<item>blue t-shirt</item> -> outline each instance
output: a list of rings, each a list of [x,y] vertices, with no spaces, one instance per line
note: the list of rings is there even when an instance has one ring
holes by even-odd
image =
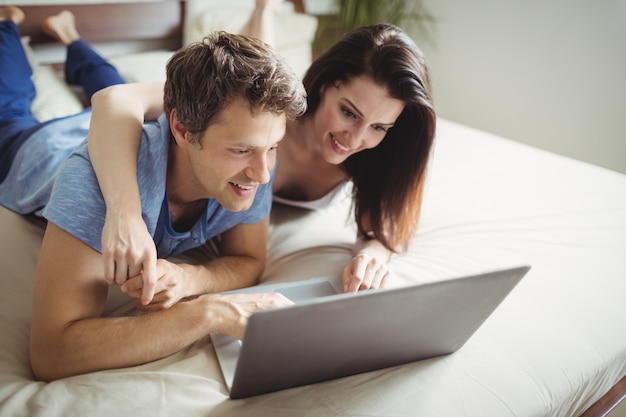
[[[89,124],[90,111],[74,116],[56,121],[45,126],[32,135],[17,152],[10,171],[0,186],[0,203],[10,209],[23,214],[33,213],[41,215],[101,253],[101,235],[105,217],[106,207],[88,153],[86,138]],[[181,233],[174,231],[170,221],[165,187],[170,136],[169,122],[163,114],[157,122],[145,123],[137,163],[137,178],[141,199],[143,218],[156,244],[158,257],[163,258],[200,246],[210,239],[240,224],[256,223],[268,216],[271,206],[271,182],[260,186],[250,209],[239,212],[230,212],[213,199],[208,200],[207,208],[189,231]]]

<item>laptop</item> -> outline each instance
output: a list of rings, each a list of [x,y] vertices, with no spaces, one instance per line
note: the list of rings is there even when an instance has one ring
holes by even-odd
[[[340,277],[324,277],[289,283],[257,286],[231,292],[248,293],[279,292],[297,303],[291,307],[260,311],[250,316],[242,342],[224,334],[215,333],[211,336],[224,379],[233,400],[385,368],[455,352],[462,347],[529,270],[528,265],[425,284],[399,288],[364,291],[352,294],[342,293]]]

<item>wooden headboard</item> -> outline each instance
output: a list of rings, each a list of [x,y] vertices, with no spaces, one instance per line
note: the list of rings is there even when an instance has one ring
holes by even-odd
[[[45,18],[66,9],[72,11],[76,17],[76,25],[83,39],[91,43],[103,42],[161,40],[175,48],[182,45],[183,22],[184,12],[184,1],[174,0],[156,2],[127,3],[47,5],[20,6],[25,12],[26,18],[20,26],[20,31],[23,36],[30,36],[32,44],[49,43],[53,41],[41,31],[41,24]]]
[[[27,18],[20,26],[21,35],[30,36],[32,45],[51,43],[51,39],[42,32],[41,25],[45,18],[66,9],[72,11],[76,17],[77,28],[85,40],[91,43],[106,42],[159,40],[175,49],[182,45],[183,27],[185,12],[185,0],[162,0],[161,1],[126,3],[101,3],[67,4],[20,6],[25,12]],[[304,0],[290,0],[293,4],[295,12],[305,13]]]

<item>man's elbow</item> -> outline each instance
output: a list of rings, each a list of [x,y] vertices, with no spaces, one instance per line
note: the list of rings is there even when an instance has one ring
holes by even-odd
[[[56,348],[58,344],[53,342],[43,343],[38,343],[31,338],[30,348],[29,352],[31,369],[35,378],[40,381],[46,382],[50,382],[67,377],[72,376],[69,364],[65,364]]]
[[[253,279],[253,285],[259,284],[262,276],[265,270],[266,264],[265,258],[254,258],[254,268],[253,266],[254,271],[252,275]]]
[[[239,285],[242,288],[246,287],[250,287],[259,284],[265,270],[266,263],[264,258],[259,257],[255,256],[239,256],[240,267],[240,271],[246,270],[247,272],[238,276],[243,277]]]
[[[60,379],[64,376],[59,375],[54,364],[54,359],[48,354],[41,352],[41,349],[34,348],[31,342],[30,356],[31,369],[36,380],[47,382],[51,382],[58,379]]]

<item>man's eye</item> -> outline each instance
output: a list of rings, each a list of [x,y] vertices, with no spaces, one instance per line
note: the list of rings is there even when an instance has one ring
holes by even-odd
[[[249,151],[246,149],[233,149],[233,153],[235,153],[237,155],[244,155],[248,153]]]

